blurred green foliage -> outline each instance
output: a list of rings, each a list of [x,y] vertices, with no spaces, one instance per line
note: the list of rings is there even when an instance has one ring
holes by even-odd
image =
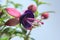
[[[50,3],[40,1],[38,0],[33,0],[36,4],[38,6],[44,4],[48,4]]]
[[[13,1],[8,2],[10,3],[16,8],[22,7],[22,5],[18,3],[14,3]]]

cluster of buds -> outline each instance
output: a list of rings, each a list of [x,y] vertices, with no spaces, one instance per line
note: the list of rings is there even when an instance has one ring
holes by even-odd
[[[34,17],[34,13],[37,11],[37,7],[35,5],[31,5],[29,6],[28,6],[27,10],[22,14],[14,8],[5,8],[6,12],[10,15],[14,17],[14,18],[7,20],[8,21],[4,24],[7,26],[14,26],[18,24],[22,24],[23,26],[26,30],[30,30],[36,26],[43,24],[44,24],[44,23]],[[50,16],[49,15],[46,11],[46,13],[42,13],[41,16],[42,19],[46,19]]]

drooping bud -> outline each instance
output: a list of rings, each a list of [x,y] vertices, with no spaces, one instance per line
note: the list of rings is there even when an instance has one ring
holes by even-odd
[[[19,20],[15,18],[11,18],[13,19],[9,19],[5,24],[5,25],[10,26],[14,26],[18,24],[19,22]]]
[[[41,14],[42,19],[47,19],[49,17],[49,13],[47,12]]]
[[[21,15],[21,13],[17,10],[14,8],[5,8],[5,9],[9,15],[10,14],[12,16],[19,18]]]

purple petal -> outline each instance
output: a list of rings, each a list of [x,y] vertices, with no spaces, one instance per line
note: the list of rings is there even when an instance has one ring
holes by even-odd
[[[32,11],[28,10],[26,11],[25,12],[20,18],[20,23],[22,23],[22,25],[26,28],[30,28],[32,25],[31,24],[27,22],[27,18],[34,18],[34,15]],[[33,22],[33,20],[30,21]]]

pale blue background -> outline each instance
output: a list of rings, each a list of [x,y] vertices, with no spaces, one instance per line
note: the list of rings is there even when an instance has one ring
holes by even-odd
[[[57,12],[55,13],[51,13],[49,19],[45,20],[44,21],[44,25],[43,25],[40,27],[33,29],[31,33],[31,37],[35,38],[37,40],[60,40],[60,0],[41,0],[49,3],[51,4],[49,5],[43,5],[39,6],[38,11],[39,9],[39,13],[40,12],[51,10]],[[22,12],[23,10],[27,9],[27,6],[31,4],[35,4],[33,1],[29,0],[13,0],[13,1],[23,4],[24,7],[22,7],[24,8],[19,10]],[[1,5],[3,2],[4,4],[3,0],[0,0]],[[10,7],[11,7],[11,6],[10,5]],[[16,38],[16,40],[17,40],[17,39]],[[22,10],[22,11],[21,11],[21,10]]]

